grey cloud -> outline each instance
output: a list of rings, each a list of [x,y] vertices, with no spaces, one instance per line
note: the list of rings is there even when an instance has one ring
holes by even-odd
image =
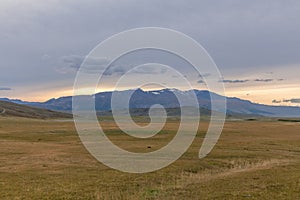
[[[276,104],[281,103],[300,103],[300,98],[291,98],[293,99],[289,99],[277,100],[275,99],[271,102]]]
[[[286,99],[282,101],[284,102],[296,103],[300,103],[300,98],[293,98],[291,99]]]
[[[115,65],[113,65],[111,66],[105,70],[103,74],[106,76],[110,76],[115,74],[119,74],[120,75],[125,74],[128,70],[129,67],[127,66]]]
[[[206,85],[206,83],[203,79],[207,78],[211,76],[213,76],[209,73],[202,73],[204,74],[199,74],[198,77],[200,78],[197,82],[197,83]]]
[[[6,87],[0,87],[0,91],[8,91],[12,90],[12,88]]]
[[[256,79],[253,81],[258,82],[271,82],[275,80],[273,79]]]
[[[82,66],[85,67],[88,69],[90,68],[93,69],[97,67],[102,69],[109,64],[110,61],[108,59],[104,58],[88,57],[87,56],[86,60],[84,56],[72,55],[70,56],[66,56],[62,57],[63,62],[69,64],[69,67],[76,69],[79,69],[82,63],[85,64]],[[84,63],[83,62],[84,60]]]
[[[84,56],[76,55],[72,55],[68,56],[65,56],[61,57],[61,62],[62,66],[58,67],[56,71],[64,73],[71,72],[72,72],[80,70],[83,72],[88,73],[98,73],[102,71],[107,67],[110,62],[108,59],[102,58],[89,57],[85,59],[85,57]],[[111,74],[111,72],[107,72],[107,75]],[[120,69],[116,69],[117,72]]]
[[[80,70],[82,71],[80,72],[91,73],[102,73],[106,76],[110,76],[116,74],[122,75],[135,66],[133,63],[129,64],[131,62],[127,62],[117,61],[111,64],[110,63],[111,61],[105,58],[86,57],[78,55],[72,55],[68,56],[63,56],[61,59],[62,63],[61,67],[57,68],[57,71],[62,73],[73,72]],[[141,74],[163,74],[167,72],[168,71],[164,68],[158,66],[152,65],[146,65],[132,70],[132,73]]]
[[[206,82],[203,80],[201,79],[197,81],[197,83],[202,85],[207,86]]]
[[[151,26],[165,27],[180,31],[190,36],[201,43],[210,54],[225,76],[239,77],[239,75],[245,75],[250,72],[268,71],[274,68],[300,63],[299,51],[300,37],[300,1],[293,0],[281,1],[283,0],[263,1],[258,0],[248,1],[233,0],[227,1],[207,1],[192,0],[187,3],[181,0],[165,1],[155,0],[151,1],[137,0],[129,0],[119,1],[115,0],[103,1],[94,0],[86,1],[48,1],[28,0],[16,4],[11,1],[0,1],[0,8],[1,17],[0,22],[1,26],[0,37],[2,38],[0,48],[0,59],[5,73],[0,74],[1,84],[10,85],[15,88],[25,85],[52,84],[70,82],[72,87],[74,76],[67,74],[58,74],[53,70],[53,66],[60,66],[57,60],[63,55],[87,55],[94,46],[113,34],[132,28]],[[66,59],[59,71],[76,71],[82,59],[74,57],[74,62]],[[28,73],[24,74],[20,73],[20,66],[24,67]],[[122,67],[116,67],[115,71],[124,71]],[[41,59],[43,55],[50,55]],[[236,83],[235,80],[228,83]],[[110,74],[114,72],[106,72]]]
[[[76,55],[71,55],[69,56],[63,56],[61,59],[64,64],[66,64],[66,67],[73,68],[71,69],[77,70],[79,69],[84,59],[84,57]]]
[[[146,65],[144,66],[143,66],[133,70],[132,72],[134,73],[141,74],[163,74],[167,72],[167,70],[168,69],[157,66],[153,65]]]
[[[219,82],[228,83],[245,83],[250,81],[247,79],[243,79],[245,80],[223,80]]]
[[[272,82],[276,80],[274,79],[257,79],[249,80],[250,79],[237,80],[239,79],[235,80],[226,79],[222,81],[225,83],[240,83],[253,82],[251,81],[256,82]],[[282,81],[285,79],[277,79],[277,81]],[[221,80],[220,82],[222,82]]]
[[[277,104],[282,102],[283,101],[279,100],[274,99],[273,101],[272,99],[272,103],[273,103]]]
[[[240,66],[258,66],[282,63],[295,63],[300,62],[298,54],[299,50],[299,43],[300,22],[299,1],[250,1],[246,2],[234,1],[223,1],[219,2],[191,0],[188,5],[180,0],[175,0],[171,2],[155,0],[151,1],[113,1],[100,1],[92,0],[87,2],[83,1],[64,1],[47,5],[47,3],[37,3],[30,6],[16,7],[12,10],[3,8],[3,19],[3,34],[10,35],[14,27],[21,27],[22,22],[26,24],[32,35],[24,31],[20,39],[28,37],[37,40],[37,35],[41,36],[47,47],[55,50],[69,52],[73,50],[85,52],[94,44],[112,34],[130,28],[145,26],[158,26],[177,29],[184,32],[201,41],[217,62],[228,69]],[[182,23],[188,21],[197,23],[196,27],[193,23]],[[24,17],[33,21],[22,20]],[[68,12],[60,8],[67,8]],[[82,49],[78,49],[79,44]],[[231,59],[234,54],[235,59]]]
[[[212,75],[209,73],[205,73],[203,74],[199,74],[198,78],[199,77],[203,78],[208,77]]]

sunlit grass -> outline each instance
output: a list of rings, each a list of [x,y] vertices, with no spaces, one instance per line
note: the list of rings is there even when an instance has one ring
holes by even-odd
[[[181,158],[171,165],[161,170],[152,173],[142,174],[129,174],[110,169],[97,161],[85,150],[77,135],[72,121],[31,120],[18,118],[0,118],[0,199],[300,199],[300,123],[249,121],[227,122],[219,142],[209,156],[201,160],[198,159],[198,152],[207,127],[207,122],[203,122],[202,127],[190,148]],[[122,133],[108,117],[102,124],[111,140],[125,149],[137,152],[148,152],[160,148],[173,138],[176,133],[177,121],[169,121],[162,132],[150,140],[132,138]],[[142,118],[138,118],[139,123],[143,123]]]

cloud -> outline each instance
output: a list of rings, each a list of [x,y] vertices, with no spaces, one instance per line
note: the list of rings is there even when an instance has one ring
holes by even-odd
[[[103,72],[110,62],[108,59],[104,58],[89,57],[87,58],[83,56],[77,55],[70,55],[68,56],[64,56],[60,58],[61,66],[57,68],[57,71],[61,73],[76,72],[79,70],[86,73],[98,73]],[[105,74],[105,75],[109,75],[112,74],[112,71],[109,71],[109,68]],[[117,72],[119,71],[123,71],[118,68],[114,70]]]
[[[273,103],[277,103],[275,104],[282,103],[300,103],[300,98],[291,98],[293,99],[289,99],[277,100],[275,99],[271,102]]]
[[[258,82],[271,82],[275,80],[273,79],[256,79],[253,81]]]
[[[272,103],[276,103],[277,104],[282,102],[283,101],[279,100],[274,99],[273,101],[272,99]]]
[[[12,88],[4,87],[0,87],[0,91],[8,91],[12,90]]]
[[[254,82],[271,82],[275,81],[275,79],[271,79],[272,78],[268,79],[252,79],[254,80],[247,79],[240,80],[238,79],[234,80],[226,79],[222,81],[225,83],[239,83]],[[277,79],[277,81],[282,81],[285,79]],[[221,80],[220,82],[222,82]]]
[[[250,81],[248,79],[240,80],[230,80],[226,79],[228,80],[222,80],[219,82],[228,83],[245,83]]]
[[[197,83],[202,85],[207,86],[207,83],[203,80],[201,79],[197,81]]]
[[[69,66],[69,67],[77,70],[82,66],[84,69],[93,71],[99,69],[104,69],[110,62],[109,60],[105,58],[89,57],[85,59],[85,57],[84,56],[72,55],[70,56],[64,56],[62,57],[62,61]],[[84,64],[83,62],[84,60]]]
[[[152,65],[146,65],[139,67],[136,69],[132,70],[133,73],[140,74],[154,74],[152,75],[159,74],[163,74],[167,72],[167,69],[163,67]]]
[[[208,77],[212,75],[209,73],[203,73],[205,74],[200,74],[197,76],[203,78]]]
[[[291,99],[286,99],[282,101],[284,102],[296,103],[300,103],[300,98],[293,98]]]
[[[71,73],[64,76],[53,72],[53,66],[61,66],[56,70],[65,73],[77,71],[83,58],[73,57],[73,62],[66,57],[64,62],[58,63],[59,58],[64,55],[86,55],[95,46],[108,37],[121,31],[139,27],[152,26],[170,28],[187,34],[203,45],[220,68],[224,76],[243,77],[261,72],[282,70],[282,74],[287,80],[297,74],[287,66],[300,64],[299,52],[300,32],[300,14],[299,9],[300,1],[293,0],[288,2],[280,0],[266,1],[243,1],[235,0],[214,2],[208,1],[191,0],[188,4],[181,0],[165,1],[108,0],[100,1],[96,0],[84,1],[41,1],[35,0],[21,1],[1,0],[0,5],[0,18],[1,30],[0,35],[3,39],[0,46],[2,67],[5,72],[0,74],[0,79],[3,83],[17,89],[18,86],[48,84],[51,88],[59,82],[72,87],[74,77]],[[114,71],[123,73],[125,66],[116,66],[115,70],[112,69],[106,73],[111,75]],[[27,71],[26,75],[19,73],[23,68]],[[95,72],[90,65],[89,72]],[[240,83],[234,80],[227,83]],[[41,55],[49,55],[39,59]],[[26,94],[24,90],[18,92]]]
[[[71,55],[69,56],[65,56],[61,57],[62,62],[67,66],[65,67],[68,67],[72,69],[77,70],[79,69],[84,59],[84,57],[83,56],[75,55]]]
[[[113,63],[109,65],[111,61],[105,58],[87,57],[82,56],[78,55],[72,55],[68,56],[64,56],[60,58],[62,66],[56,69],[61,73],[76,72],[79,70],[86,73],[102,73],[106,76],[110,76],[116,74],[123,75],[128,71],[136,66],[135,64],[128,62],[123,62],[118,60]],[[131,73],[142,74],[163,74],[167,72],[167,69],[164,67],[149,64],[145,65],[144,65],[132,70]]]
[[[104,71],[103,75],[108,76],[110,76],[116,74],[122,75],[126,73],[128,70],[129,66],[121,65],[111,65],[109,68],[105,69],[105,73]]]

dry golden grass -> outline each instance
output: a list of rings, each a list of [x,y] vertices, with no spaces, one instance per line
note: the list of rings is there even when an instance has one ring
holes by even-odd
[[[96,161],[84,148],[77,135],[72,121],[33,120],[21,118],[5,118],[1,117],[0,125],[0,199],[300,199],[300,124],[292,122],[252,121],[237,121],[227,122],[221,137],[213,152],[206,158],[199,160],[198,153],[208,122],[203,122],[202,127],[189,150],[177,161],[171,165],[156,172],[145,174],[131,174],[119,172],[111,169]],[[171,140],[175,133],[178,125],[176,121],[168,122],[162,133],[150,139],[140,140],[131,138],[121,133],[112,121],[106,120],[101,122],[112,141],[125,149],[137,152],[148,152],[159,148]],[[140,124],[143,120],[139,119]]]

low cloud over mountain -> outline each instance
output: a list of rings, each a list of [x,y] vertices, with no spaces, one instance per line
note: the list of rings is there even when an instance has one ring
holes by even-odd
[[[6,87],[0,87],[0,91],[8,91],[12,90],[12,88]]]

